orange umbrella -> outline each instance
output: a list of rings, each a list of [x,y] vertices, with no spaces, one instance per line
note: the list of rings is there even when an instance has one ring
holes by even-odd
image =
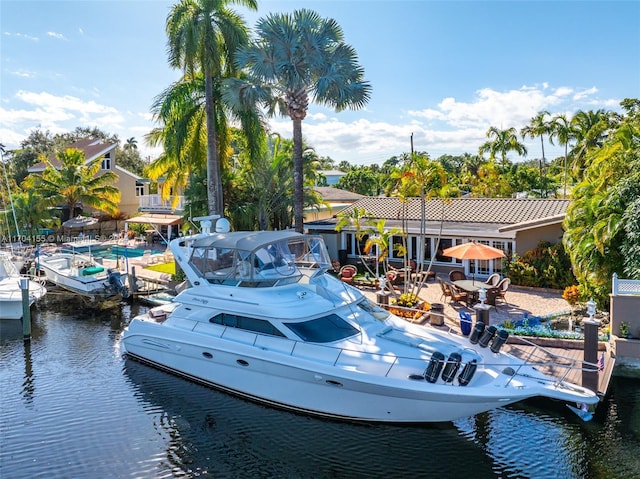
[[[501,250],[481,243],[471,242],[466,243],[451,247],[443,250],[442,254],[445,256],[462,259],[486,260],[500,258],[505,256],[504,252]]]
[[[461,259],[476,260],[487,260],[505,257],[504,251],[481,243],[469,242],[445,249],[442,253],[445,256]],[[472,280],[475,281],[474,275],[472,275]]]

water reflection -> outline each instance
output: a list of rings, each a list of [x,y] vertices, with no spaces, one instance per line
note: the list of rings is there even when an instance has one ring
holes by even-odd
[[[54,298],[33,314],[31,342],[23,342],[21,321],[0,321],[0,476],[14,479],[70,477],[75,479],[92,478],[276,477],[281,478],[487,478],[638,478],[640,469],[640,383],[615,377],[608,398],[599,406],[593,422],[583,423],[561,403],[529,401],[450,423],[414,427],[341,423],[302,416],[248,402],[123,358],[119,337],[130,317],[145,308],[134,304],[103,311],[84,310]]]
[[[472,473],[477,478],[494,477],[492,461],[474,444],[463,437],[449,424],[416,427],[354,424],[328,421],[299,415],[254,404],[167,374],[131,360],[126,360],[124,372],[134,389],[136,397],[143,402],[145,411],[151,416],[159,434],[166,439],[166,460],[158,463],[158,468],[179,468],[183,473],[194,474],[214,473],[222,476],[247,477],[414,477],[439,477],[465,477]]]

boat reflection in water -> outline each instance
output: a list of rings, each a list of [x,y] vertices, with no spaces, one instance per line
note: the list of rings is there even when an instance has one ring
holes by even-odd
[[[152,418],[159,437],[163,438],[166,449],[166,461],[156,457],[155,473],[161,478],[178,467],[192,478],[209,473],[216,477],[343,477],[395,477],[467,477],[471,469],[475,478],[495,477],[493,460],[480,448],[450,426],[426,425],[416,427],[376,424],[354,424],[325,420],[283,411],[240,399],[159,371],[141,363],[127,359],[124,372],[145,412]]]

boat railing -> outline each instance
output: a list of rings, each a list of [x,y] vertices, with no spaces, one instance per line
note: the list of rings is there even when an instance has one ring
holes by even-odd
[[[305,342],[248,331],[225,325],[223,331],[215,333],[212,329],[220,326],[206,323],[198,323],[192,327],[206,334],[213,334],[261,349],[274,351],[294,357],[312,360],[334,367],[385,377],[410,378],[416,375],[422,375],[427,368],[435,351],[420,349],[425,356],[421,358],[402,356],[392,354],[368,352],[352,349]],[[472,353],[461,365],[472,360],[477,362],[478,371],[491,369],[504,372],[504,387],[508,387],[516,377],[532,377],[538,381],[547,380],[544,375],[548,376],[554,387],[567,389],[571,387],[566,380],[570,371],[597,371],[597,365],[556,354],[532,343],[533,350],[521,359],[521,364],[496,360],[492,363],[472,349],[462,351]],[[448,359],[441,360],[443,368],[449,363]],[[531,368],[540,373],[536,374],[532,373]],[[459,386],[454,381],[450,385]]]
[[[597,364],[563,355],[556,353],[525,338],[519,337],[519,341],[531,349],[520,357],[523,361],[514,371],[510,378],[505,385],[505,387],[509,385],[516,376],[527,376],[527,372],[522,372],[523,368],[527,367],[531,367],[551,378],[555,387],[566,387],[566,382],[570,374],[574,372],[591,372],[598,371],[599,367]]]

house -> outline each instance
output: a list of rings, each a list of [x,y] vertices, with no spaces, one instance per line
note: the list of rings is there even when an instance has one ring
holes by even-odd
[[[346,173],[342,171],[338,170],[323,170],[318,172],[326,179],[326,186],[332,186],[338,183],[342,177],[346,175]]]
[[[139,198],[144,195],[145,189],[142,178],[127,170],[118,166],[116,162],[115,151],[118,144],[112,143],[106,143],[101,140],[89,139],[85,139],[74,143],[68,146],[69,149],[77,149],[83,151],[87,164],[97,158],[102,158],[102,163],[101,172],[111,171],[117,174],[120,179],[113,185],[121,191],[121,196],[119,208],[121,212],[130,215],[137,214],[140,202]],[[28,173],[37,173],[41,174],[47,167],[46,162],[39,162],[28,169]],[[60,162],[54,155],[48,161],[55,167],[60,167]]]
[[[363,209],[369,213],[372,219],[386,219],[386,229],[398,228],[406,233],[406,245],[408,258],[427,264],[433,259],[433,270],[447,272],[452,269],[463,269],[467,275],[473,274],[477,277],[487,277],[493,273],[502,271],[502,259],[479,261],[459,260],[441,255],[444,249],[470,241],[477,241],[503,250],[509,258],[515,253],[520,255],[537,246],[540,241],[560,243],[563,233],[562,224],[569,201],[565,199],[466,198],[459,198],[446,200],[434,199],[425,200],[424,205],[420,198],[412,198],[405,202],[393,197],[365,197],[339,212],[347,214],[355,208]],[[340,232],[334,231],[339,218],[335,216],[304,224],[310,234],[321,234],[324,238],[332,258],[353,262],[358,261],[366,236],[358,246],[354,227],[346,227]],[[390,260],[400,263],[404,260],[394,248],[390,248]],[[392,238],[393,245],[402,245],[404,239],[399,235]],[[424,210],[424,222],[420,220]]]
[[[97,158],[102,158],[102,172],[111,171],[118,175],[118,181],[113,185],[121,191],[119,210],[126,215],[135,218],[127,221],[131,223],[149,223],[161,235],[173,226],[179,224],[181,220],[180,214],[183,208],[184,200],[182,196],[173,196],[170,190],[168,198],[162,199],[164,183],[161,179],[157,183],[157,193],[150,194],[151,182],[117,165],[116,150],[117,144],[94,139],[84,139],[69,145],[68,148],[77,149],[83,151],[87,164]],[[47,166],[43,161],[29,168],[29,173],[42,173]],[[55,167],[61,166],[59,160],[52,156],[48,161]],[[144,216],[138,216],[141,212]]]
[[[321,196],[325,204],[314,207],[306,208],[304,211],[305,222],[312,221],[316,221],[331,217],[333,215],[363,198],[365,197],[359,194],[329,186],[326,187],[316,186],[313,189]]]

